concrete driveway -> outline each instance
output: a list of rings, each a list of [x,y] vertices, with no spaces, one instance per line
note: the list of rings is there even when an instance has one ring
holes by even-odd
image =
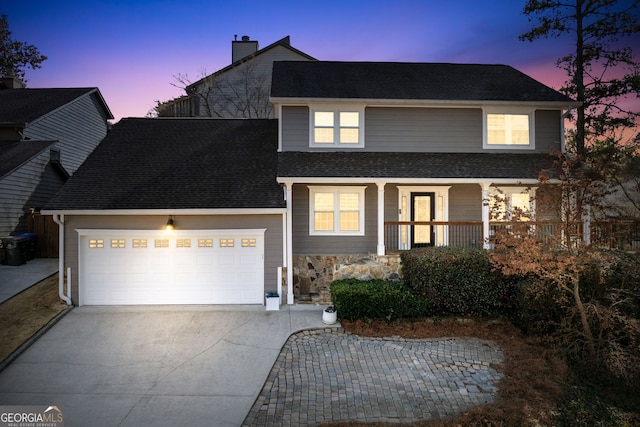
[[[323,306],[283,306],[280,311],[268,311],[258,306],[234,306],[140,307],[123,308],[85,307],[75,308],[0,374],[0,405],[56,405],[62,409],[66,426],[198,426],[203,425],[240,426],[250,410],[283,346],[290,334],[301,329],[327,327],[321,321]]]

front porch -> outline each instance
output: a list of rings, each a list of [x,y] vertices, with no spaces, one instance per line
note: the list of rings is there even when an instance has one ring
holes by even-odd
[[[536,221],[510,222],[490,221],[488,238],[484,237],[485,223],[481,221],[453,222],[432,221],[426,222],[397,221],[384,223],[384,243],[387,253],[401,251],[430,246],[445,246],[465,248],[493,248],[492,243],[496,230],[517,227],[522,227],[527,233],[532,234],[544,242],[551,242],[553,237],[563,234],[570,234],[573,240],[580,240],[601,248],[634,251],[640,250],[640,220],[611,220],[607,221],[579,222],[568,224],[558,221]]]
[[[404,251],[427,246],[443,246],[467,248],[492,248],[492,238],[486,244],[482,237],[484,224],[482,221],[452,222],[434,221],[430,222],[392,221],[384,223],[384,238],[385,254],[313,255],[298,255],[293,257],[293,290],[296,302],[325,304],[331,302],[330,285],[332,281],[350,278],[365,280],[375,279],[398,280],[402,278],[402,268],[400,254]],[[538,239],[549,242],[563,230],[567,230],[574,238],[578,237],[601,248],[631,251],[640,251],[640,221],[601,221],[589,223],[573,223],[568,226],[561,222],[544,221],[512,223],[492,221],[489,225],[489,235],[493,236],[496,230],[508,227],[524,227],[528,233],[534,233]],[[416,235],[420,243],[415,244]],[[425,243],[425,239],[430,239],[429,244]]]

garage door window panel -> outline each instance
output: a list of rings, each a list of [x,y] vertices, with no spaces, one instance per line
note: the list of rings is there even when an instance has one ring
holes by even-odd
[[[111,248],[117,249],[117,248],[121,249],[126,247],[126,240],[124,239],[112,239],[111,242]]]
[[[176,247],[181,248],[190,248],[191,246],[191,239],[177,239],[176,243]]]

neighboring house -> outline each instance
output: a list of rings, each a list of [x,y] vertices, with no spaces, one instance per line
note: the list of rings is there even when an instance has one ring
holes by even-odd
[[[71,88],[27,89],[12,79],[4,79],[0,86],[0,236],[27,232],[25,221],[26,214],[39,211],[62,186],[69,176],[74,173],[107,133],[107,120],[114,118],[97,88]]]
[[[72,298],[75,304],[162,304],[263,303],[264,292],[277,289],[287,303],[307,299],[327,302],[329,281],[342,275],[377,277],[397,275],[398,251],[429,245],[454,245],[482,247],[489,237],[489,202],[493,189],[506,195],[504,215],[514,206],[534,208],[527,187],[537,185],[539,171],[552,165],[549,150],[563,150],[563,111],[576,105],[572,100],[506,65],[488,65],[295,61],[274,63],[271,96],[277,120],[123,119],[45,210],[63,223],[64,268],[72,268]],[[168,221],[176,225],[173,233],[161,230]]]
[[[273,110],[269,98],[272,65],[274,61],[307,60],[311,61],[316,59],[291,46],[289,35],[262,49],[258,50],[258,42],[243,35],[241,39],[232,41],[232,64],[185,87],[186,95],[161,104],[157,107],[158,117],[202,117],[225,118],[273,118]]]

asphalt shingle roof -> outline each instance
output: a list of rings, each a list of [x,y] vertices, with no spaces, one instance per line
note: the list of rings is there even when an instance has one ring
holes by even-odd
[[[84,95],[97,90],[96,88],[63,88],[29,89],[24,88],[22,89],[6,89],[0,90],[0,124],[23,124],[31,122],[36,119],[67,104],[72,101]]]
[[[126,118],[117,123],[104,140],[45,208],[51,210],[157,209],[258,208],[285,208],[281,186],[276,182],[277,152],[277,120],[163,119]]]
[[[35,156],[54,143],[53,141],[19,141],[21,142],[0,143],[0,179],[17,168]]]
[[[458,101],[500,101],[573,103],[571,99],[507,65],[432,63],[354,62],[310,61],[274,62],[271,96],[275,98],[303,98],[356,99]]]
[[[359,152],[283,152],[278,154],[278,176],[284,178],[288,177],[377,178],[396,179],[411,178],[487,179],[538,179],[541,170],[552,168],[554,158],[548,154],[474,153],[411,153]]]

